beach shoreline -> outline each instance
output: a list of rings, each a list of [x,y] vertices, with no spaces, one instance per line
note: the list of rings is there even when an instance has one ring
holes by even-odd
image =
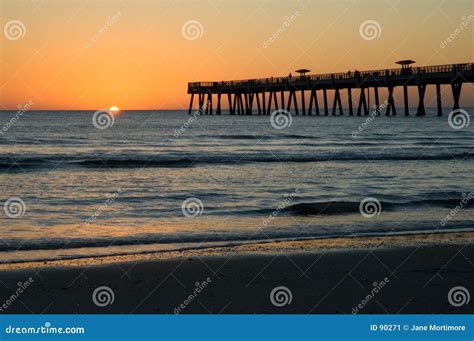
[[[457,307],[450,304],[447,296],[452,287],[461,286],[468,288],[474,278],[474,248],[471,244],[472,232],[425,235],[361,238],[340,238],[336,240],[313,240],[273,243],[201,250],[107,258],[18,264],[14,267],[3,265],[0,271],[2,276],[1,297],[10,297],[20,283],[32,280],[31,284],[1,313],[202,313],[347,313],[473,313],[469,304]],[[271,292],[281,287],[287,288],[291,294],[291,302],[281,306],[272,304]],[[113,302],[100,307],[92,300],[96,289],[106,287],[113,293]]]
[[[299,240],[280,240],[249,243],[232,246],[217,246],[169,251],[154,251],[139,253],[85,257],[59,260],[50,260],[30,261],[0,264],[0,272],[5,271],[33,268],[98,266],[122,263],[176,259],[194,257],[212,257],[244,255],[269,255],[283,253],[291,254],[295,253],[337,251],[342,252],[363,249],[374,249],[429,245],[438,244],[450,244],[461,245],[469,243],[474,239],[474,232],[451,232],[442,231],[434,233],[420,233],[379,236],[352,236],[321,238],[311,238]]]

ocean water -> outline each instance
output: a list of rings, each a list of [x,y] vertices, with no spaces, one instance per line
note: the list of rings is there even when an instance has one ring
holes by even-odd
[[[458,131],[449,125],[446,108],[444,117],[436,117],[434,110],[428,110],[427,117],[376,117],[368,123],[367,117],[331,116],[293,117],[291,125],[283,129],[274,129],[269,116],[200,116],[195,119],[183,111],[125,111],[115,116],[112,127],[99,130],[93,123],[93,111],[31,111],[19,116],[13,111],[0,111],[0,203],[0,262],[14,262],[198,248],[276,240],[338,237],[342,236],[422,233],[473,230],[474,204],[469,193],[474,192],[474,123]],[[467,111],[472,117],[474,109],[468,107]],[[452,219],[443,220],[451,211]]]

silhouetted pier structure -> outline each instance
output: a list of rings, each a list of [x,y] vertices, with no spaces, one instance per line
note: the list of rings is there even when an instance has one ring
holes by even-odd
[[[310,71],[305,69],[297,70],[300,76],[275,77],[256,79],[213,82],[196,82],[188,83],[188,92],[191,96],[188,114],[192,114],[194,98],[197,94],[199,107],[203,114],[213,114],[214,97],[217,101],[215,114],[220,115],[222,111],[222,101],[227,99],[230,115],[253,115],[255,107],[259,115],[269,115],[274,110],[285,109],[296,115],[306,115],[343,115],[341,96],[341,90],[347,91],[348,107],[349,115],[369,115],[368,98],[371,88],[374,96],[375,111],[378,116],[381,112],[379,88],[387,88],[387,98],[384,106],[386,116],[397,115],[397,110],[393,95],[395,87],[403,87],[404,115],[409,116],[408,93],[408,86],[416,87],[418,91],[418,104],[416,112],[417,116],[425,116],[425,92],[428,85],[436,86],[437,115],[442,117],[441,85],[450,85],[453,97],[453,110],[460,108],[459,103],[461,93],[462,83],[474,83],[474,63],[454,64],[417,67],[410,67],[414,61],[406,60],[397,62],[402,68],[364,71],[350,71],[343,73],[305,75]],[[354,89],[358,92],[358,103],[355,108],[353,103]],[[322,91],[323,102],[321,107],[318,101],[317,91]],[[328,105],[328,92],[333,92],[331,109]],[[309,106],[306,106],[306,98],[309,93]]]

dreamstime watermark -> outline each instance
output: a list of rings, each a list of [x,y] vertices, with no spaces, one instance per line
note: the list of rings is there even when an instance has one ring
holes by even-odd
[[[102,109],[97,111],[93,114],[92,121],[93,124],[97,129],[102,130],[112,127],[115,121],[115,119],[113,114],[110,110],[104,109]]]
[[[448,123],[451,128],[456,130],[460,130],[468,127],[470,123],[470,116],[468,112],[462,109],[458,109],[451,111],[448,116]]]
[[[464,31],[473,20],[474,22],[474,15],[472,14],[467,17],[464,16],[460,19],[462,20],[459,26],[448,36],[440,43],[440,47],[444,49],[445,47],[446,49],[447,45],[454,41],[455,38]]]
[[[287,110],[283,109],[277,109],[271,113],[270,120],[272,127],[278,130],[281,130],[290,127],[292,123],[292,117],[291,113]]]
[[[121,11],[117,11],[116,13],[111,16],[107,16],[104,25],[87,41],[84,45],[85,48],[88,49],[98,41],[107,31],[119,21],[122,15]]]
[[[445,226],[448,222],[450,220],[461,210],[467,205],[470,200],[474,198],[474,192],[471,192],[466,195],[467,194],[463,194],[463,197],[458,205],[451,210],[449,214],[447,214],[445,218],[441,219],[440,224],[441,226]]]
[[[283,17],[284,20],[281,26],[271,35],[262,43],[262,47],[265,49],[267,48],[281,36],[285,31],[288,28],[292,25],[298,16],[300,16],[300,12],[299,11],[295,11],[292,15]]]
[[[467,305],[470,301],[470,294],[467,288],[461,286],[458,286],[451,288],[449,292],[448,293],[448,301],[451,305],[455,307],[459,307],[465,305]]]
[[[12,20],[5,23],[4,28],[4,34],[6,38],[13,41],[18,40],[26,36],[26,28],[23,22],[19,20]]]
[[[39,335],[46,334],[85,334],[85,328],[81,327],[53,327],[50,322],[44,322],[44,326],[36,327],[19,327],[10,325],[5,328],[5,333],[8,334],[20,334],[18,335],[25,334],[25,335],[32,334],[41,334]]]
[[[26,211],[26,206],[24,202],[21,198],[17,197],[10,197],[4,204],[4,212],[7,217],[12,218],[18,218],[24,215]]]
[[[117,191],[111,194],[107,194],[107,198],[103,204],[95,211],[93,215],[92,215],[84,221],[84,225],[89,225],[99,217],[103,214],[104,211],[108,209],[108,207],[114,203],[114,201],[124,192],[120,189],[117,190]]]
[[[194,218],[203,214],[204,208],[203,202],[198,198],[194,197],[192,197],[185,200],[184,200],[181,206],[182,211],[183,215],[190,218]]]
[[[284,199],[279,205],[267,218],[263,219],[262,226],[266,226],[283,210],[292,202],[299,193],[299,189],[295,189],[295,191],[293,192]]]
[[[357,129],[357,130],[352,131],[352,137],[355,138],[365,130],[367,126],[371,124],[375,119],[375,118],[381,114],[382,110],[386,108],[388,105],[388,101],[386,100],[378,107],[375,105],[373,106],[374,110],[367,118]]]
[[[189,295],[187,297],[179,306],[175,307],[174,312],[174,314],[179,314],[191,304],[198,296],[212,281],[211,277],[207,277],[204,281],[195,283],[195,287],[192,293]]]
[[[21,295],[34,281],[32,277],[28,277],[30,278],[27,281],[23,282],[19,282],[17,283],[18,287],[14,293],[9,297],[6,300],[0,307],[0,312],[3,312],[7,310]]]
[[[283,306],[291,304],[293,297],[292,293],[290,289],[284,286],[278,286],[273,289],[270,294],[270,301],[274,306],[279,307],[283,307]]]
[[[185,39],[190,40],[196,40],[202,37],[204,33],[204,29],[202,24],[199,21],[195,20],[188,20],[183,24],[181,29],[182,35]]]
[[[106,286],[99,286],[93,291],[92,296],[92,300],[95,305],[99,307],[105,307],[105,306],[113,304],[113,303],[115,299],[115,295],[113,291],[110,287]]]
[[[375,20],[367,20],[360,24],[359,31],[360,35],[363,39],[368,41],[376,39],[380,37],[382,32],[382,30],[380,24]]]
[[[355,307],[351,310],[353,315],[359,313],[385,286],[389,283],[389,280],[386,276],[382,281],[378,282],[376,280],[373,284],[373,287],[369,294]]]
[[[34,104],[33,100],[29,100],[29,102],[23,105],[19,105],[17,106],[18,110],[16,111],[14,116],[6,123],[3,126],[0,131],[0,134],[3,135],[14,125],[15,125],[20,118],[28,111],[29,111]]]
[[[203,104],[201,108],[193,113],[189,119],[178,129],[175,129],[174,133],[174,137],[177,138],[181,136],[187,129],[197,118],[198,116],[202,115],[210,104],[212,102],[208,101],[207,102]]]
[[[379,200],[373,197],[366,197],[360,202],[359,209],[361,215],[367,218],[371,218],[380,215],[380,214],[382,210],[382,206]]]

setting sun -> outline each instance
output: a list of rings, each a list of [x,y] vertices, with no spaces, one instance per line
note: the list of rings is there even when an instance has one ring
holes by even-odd
[[[108,109],[113,112],[118,112],[119,110],[120,109],[116,106],[113,106]]]

